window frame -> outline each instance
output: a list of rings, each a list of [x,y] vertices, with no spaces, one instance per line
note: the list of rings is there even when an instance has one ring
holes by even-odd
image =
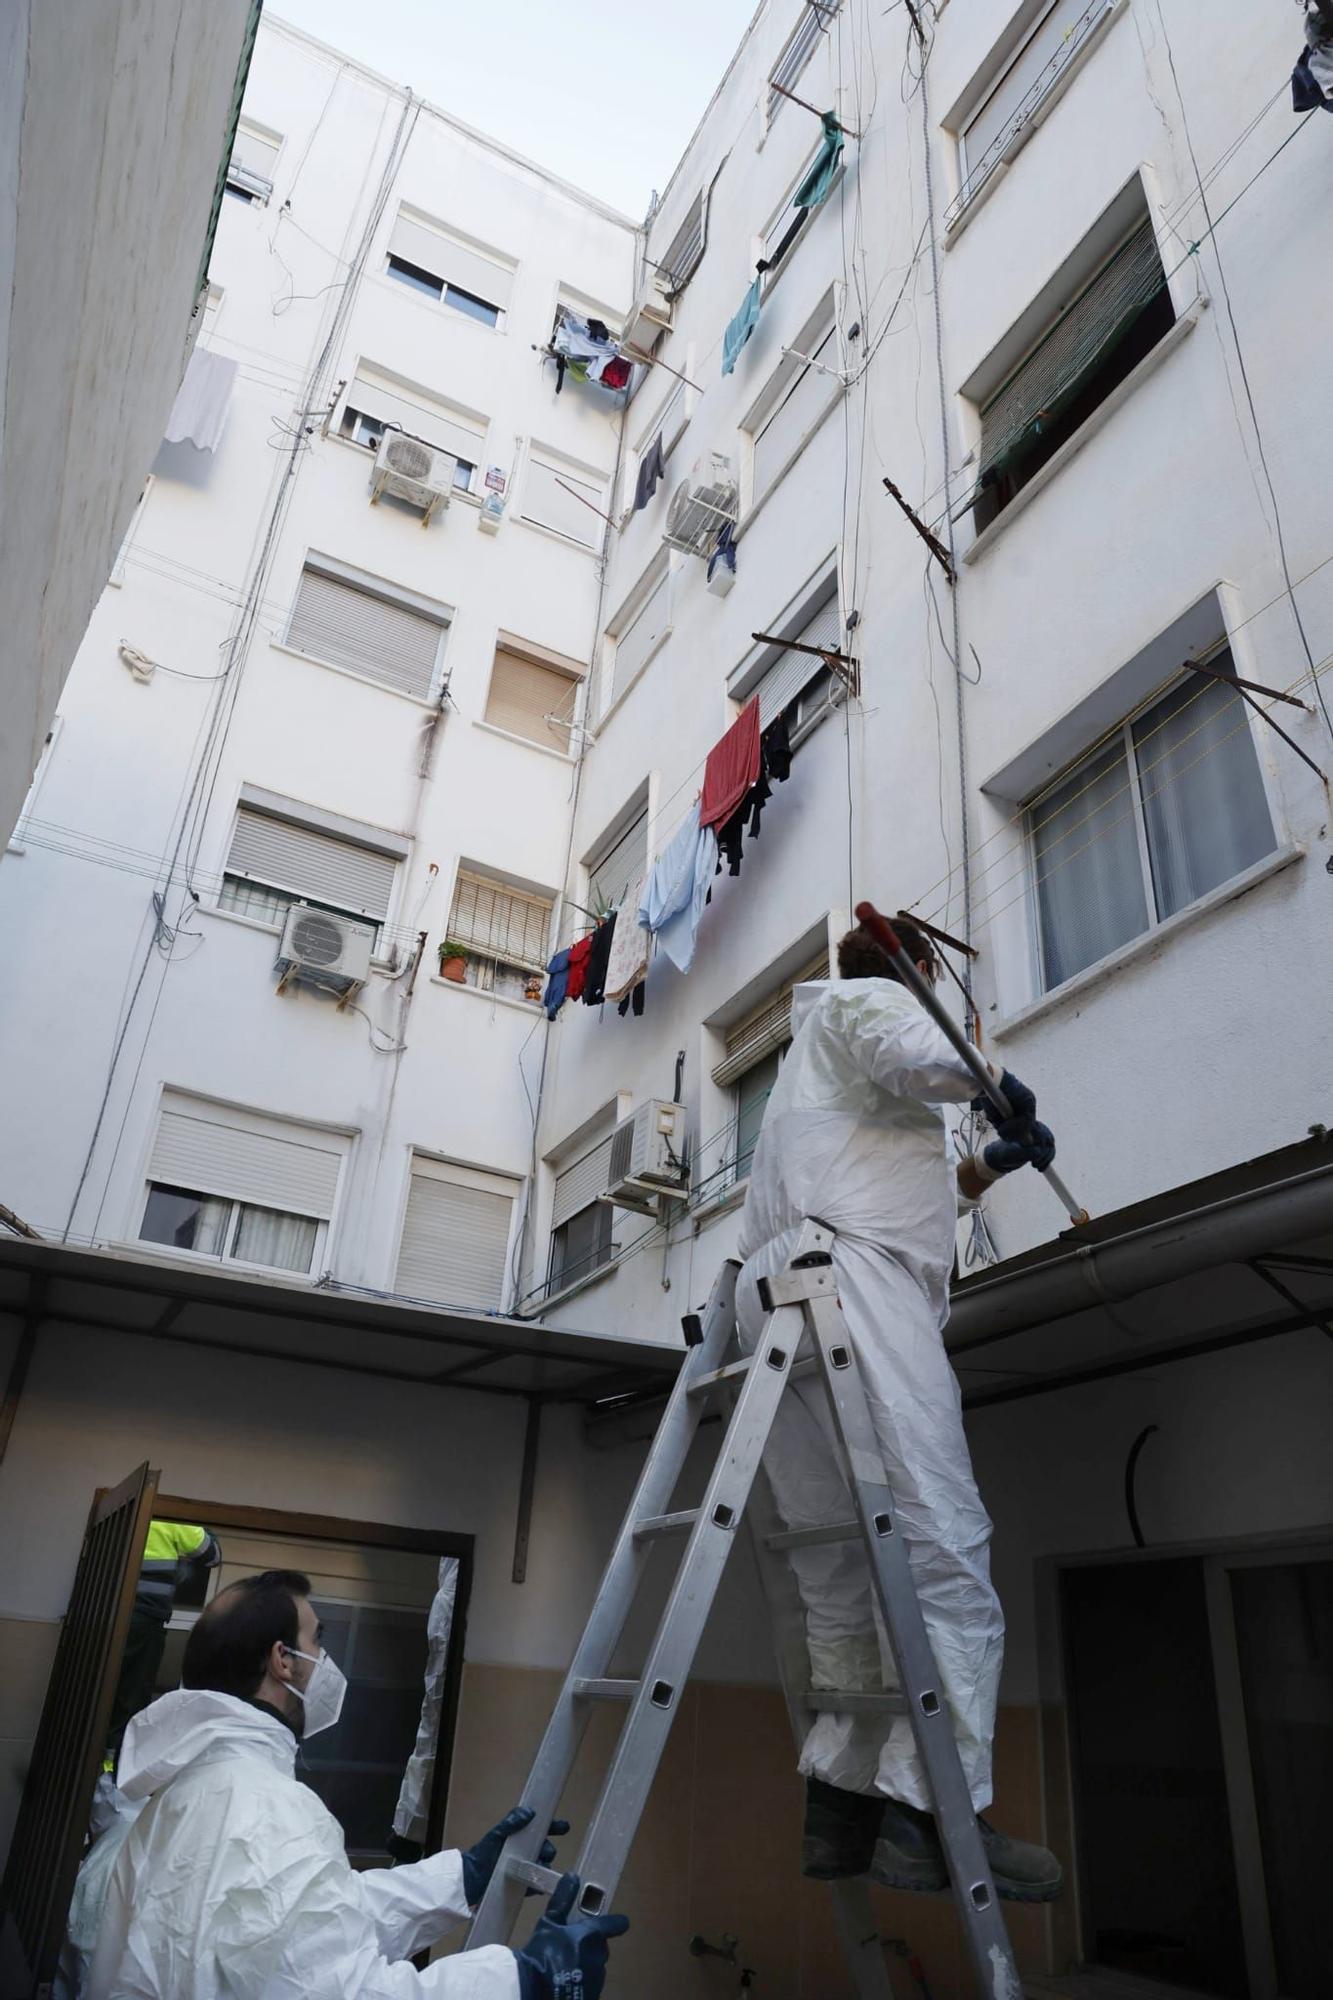
[[[495,993],[524,1005],[540,1006],[540,994],[530,999],[526,994],[509,993],[496,982],[500,972],[517,974],[524,982],[539,978],[544,986],[546,968],[552,953],[557,893],[518,884],[478,864],[462,860],[457,866],[443,938],[457,937],[453,920],[461,883],[468,882],[545,910],[545,937],[541,959],[529,961],[469,941],[464,955],[465,965],[478,974],[461,982],[479,991]]]
[[[441,704],[449,686],[448,649],[457,609],[315,550],[307,549],[297,572],[290,605],[278,644],[286,651],[386,693],[434,709]],[[309,570],[366,595],[405,610],[417,613],[439,626],[439,638],[427,692],[418,695],[380,679],[356,667],[328,659],[295,643],[291,636],[302,580]]]
[[[675,595],[672,578],[671,551],[663,545],[655,554],[607,626],[605,636],[608,653],[600,721],[604,721],[641,677],[671,638],[674,630]],[[620,649],[655,599],[659,591],[665,591],[663,602],[664,618],[661,628],[627,678],[618,687],[617,680]]]
[[[834,342],[837,363],[843,361],[843,345],[835,291],[829,290],[798,333],[789,352],[774,371],[740,427],[746,443],[743,459],[743,496],[738,535],[781,484],[846,393],[846,381],[830,379],[830,392],[814,421],[803,430],[787,456],[760,491],[756,491],[756,454],[762,439],[812,371],[812,365],[830,339]],[[826,360],[820,366],[841,378],[841,367],[834,371]],[[798,352],[811,357],[803,362],[795,359]]]
[[[414,290],[421,296],[432,297],[441,305],[490,330],[501,331],[506,309],[453,283],[449,279],[414,264],[390,250],[386,250],[385,276]],[[470,310],[474,305],[483,309],[480,313]]]
[[[481,726],[510,740],[547,754],[571,760],[575,757],[574,738],[583,723],[584,686],[588,678],[586,665],[501,630],[496,636],[481,716],[477,719]],[[568,685],[571,713],[569,722],[555,725],[567,735],[563,750],[557,742],[546,742],[492,720],[489,711],[499,657],[502,653],[558,677]]]
[[[449,311],[455,318],[500,335],[506,331],[512,307],[512,292],[519,265],[499,249],[452,228],[446,221],[408,202],[400,202],[393,214],[383,246],[381,276],[385,284],[404,292],[414,292],[436,309]],[[448,275],[451,250],[459,261],[455,268],[478,267],[478,281],[487,283],[490,272],[502,296],[494,299]],[[426,249],[433,259],[438,253],[439,269],[432,263],[420,263],[393,246],[396,236],[401,244],[403,229],[422,238],[420,249]],[[469,310],[469,305],[480,305],[493,320]]]
[[[247,1202],[241,1197],[217,1196],[149,1179],[140,1217],[138,1243],[149,1247],[152,1252],[184,1257],[203,1264],[217,1264],[220,1268],[279,1274],[294,1279],[312,1278],[319,1269],[329,1230],[329,1220],[300,1215],[297,1211],[275,1210],[264,1204]],[[147,1237],[142,1233],[150,1201],[155,1191],[204,1201],[216,1201],[226,1204],[228,1211],[222,1230],[223,1247],[217,1252],[197,1250],[191,1246],[182,1246]],[[314,1229],[309,1263],[303,1271],[287,1266],[266,1264],[236,1257],[234,1248],[246,1210],[282,1215],[290,1219],[313,1222]]]
[[[609,823],[608,827],[586,852],[582,865],[582,900],[587,910],[594,909],[594,884],[599,870],[606,865],[629,836],[642,828],[643,842],[643,872],[646,873],[649,863],[650,796],[646,780]],[[565,922],[579,919],[583,913],[574,908]],[[632,869],[624,884],[626,890],[633,887],[634,873]]]
[[[805,0],[799,18],[783,45],[778,57],[766,75],[761,101],[763,108],[763,132],[765,137],[788,100],[772,87],[776,78],[790,89],[813,59],[822,38],[841,9],[842,0],[821,0],[818,7]],[[808,42],[803,54],[799,52],[802,44]],[[794,55],[798,58],[793,67],[789,67]]]
[[[375,928],[371,962],[381,965],[389,963],[391,955],[385,945],[401,897],[411,845],[403,838],[385,833],[380,840],[370,838],[377,830],[302,802],[264,793],[261,789],[242,784],[232,814],[214,910],[231,919],[280,936],[284,928],[290,908],[300,904]],[[363,849],[393,862],[394,873],[383,919],[376,919],[361,909],[312,895],[309,890],[228,868],[242,811],[257,812],[271,819]],[[229,881],[292,898],[275,920],[224,903],[222,898]]]
[[[503,1315],[512,1308],[516,1287],[512,1267],[518,1233],[521,1225],[523,1177],[494,1169],[478,1167],[414,1146],[409,1148],[396,1232],[391,1286],[396,1297],[414,1297],[398,1288],[398,1276],[403,1256],[403,1237],[409,1213],[413,1183],[418,1176],[501,1196],[510,1201],[510,1213],[505,1247],[499,1300],[491,1310]],[[489,1308],[467,1308],[481,1312]]]
[[[242,200],[248,206],[267,206],[271,199],[276,181],[276,173],[285,143],[285,137],[255,120],[242,116],[238,120],[224,178],[224,193]],[[246,134],[247,128],[250,135],[274,150],[272,177],[267,179],[260,174],[252,174],[252,180],[264,183],[261,189],[233,179],[235,144]],[[247,170],[243,166],[235,170],[245,174]]]
[[[1029,944],[1035,984],[1034,1004],[1042,1003],[1106,965],[1120,952],[1139,945],[1266,861],[1282,851],[1282,830],[1272,802],[1248,709],[1241,705],[1241,723],[1251,750],[1269,824],[1271,843],[1266,852],[1235,875],[1227,876],[1174,910],[1162,913],[1153,868],[1153,854],[1134,732],[1183,687],[1194,686],[1204,693],[1203,681],[1184,670],[1128,711],[1122,718],[1022,803],[1022,851],[1027,893]],[[1032,815],[1044,799],[1056,792],[1114,744],[1125,768],[1146,921],[1142,928],[1060,979],[1048,981],[1047,953],[1043,937],[1042,879]],[[1225,637],[1199,656],[1201,664],[1211,664],[1224,655],[1231,660],[1233,673],[1237,671],[1229,639]]]
[[[518,517],[528,527],[553,538],[566,547],[579,549],[595,558],[600,558],[609,511],[610,476],[581,462],[568,460],[557,449],[530,438],[524,460]],[[598,503],[589,502],[582,511],[603,517],[602,529],[589,529],[594,538],[586,541],[527,512],[532,494],[532,470],[534,466],[557,480],[564,478],[572,483],[587,486],[598,495]]]

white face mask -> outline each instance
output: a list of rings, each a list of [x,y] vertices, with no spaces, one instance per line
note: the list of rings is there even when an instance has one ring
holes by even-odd
[[[313,1661],[313,1670],[303,1690],[293,1682],[287,1685],[302,1701],[304,1712],[303,1740],[334,1726],[340,1718],[347,1686],[346,1677],[325,1650],[315,1657],[293,1648],[284,1647],[289,1656]]]

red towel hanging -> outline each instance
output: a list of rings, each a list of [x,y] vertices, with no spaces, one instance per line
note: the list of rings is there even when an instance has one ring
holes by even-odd
[[[759,776],[761,761],[759,703],[757,693],[749,702],[736,721],[709,754],[706,763],[699,815],[700,827],[717,826],[729,818]]]

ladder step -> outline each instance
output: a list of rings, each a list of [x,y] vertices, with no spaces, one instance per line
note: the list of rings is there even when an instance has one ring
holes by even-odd
[[[583,1678],[579,1677],[572,1681],[570,1691],[573,1696],[595,1700],[618,1701],[631,1701],[637,1692],[640,1684],[636,1679]]]
[[[561,1879],[560,1872],[535,1863],[515,1857],[507,1860],[505,1872],[510,1879],[521,1882],[531,1888],[550,1894]]]
[[[647,1540],[657,1536],[688,1532],[698,1517],[698,1508],[657,1516],[646,1517],[635,1526],[633,1533],[635,1541]]]
[[[907,1701],[901,1693],[884,1690],[877,1691],[809,1689],[800,1698],[803,1706],[815,1712],[852,1715],[885,1713],[905,1715],[908,1711]]]
[[[715,1388],[730,1383],[739,1383],[749,1372],[752,1358],[746,1357],[722,1367],[702,1374],[691,1383],[688,1392],[691,1397],[705,1395]]]
[[[853,1539],[860,1533],[860,1525],[855,1521],[846,1521],[803,1530],[774,1533],[765,1538],[766,1546],[772,1550],[785,1550]]]

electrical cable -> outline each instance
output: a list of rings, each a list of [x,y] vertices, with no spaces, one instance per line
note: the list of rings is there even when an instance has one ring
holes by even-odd
[[[1160,1428],[1155,1424],[1147,1424],[1136,1437],[1129,1451],[1124,1472],[1124,1497],[1126,1511],[1135,1546],[1141,1549],[1146,1546],[1146,1539],[1142,1530],[1136,1502],[1136,1475],[1139,1458],[1148,1438]]]

